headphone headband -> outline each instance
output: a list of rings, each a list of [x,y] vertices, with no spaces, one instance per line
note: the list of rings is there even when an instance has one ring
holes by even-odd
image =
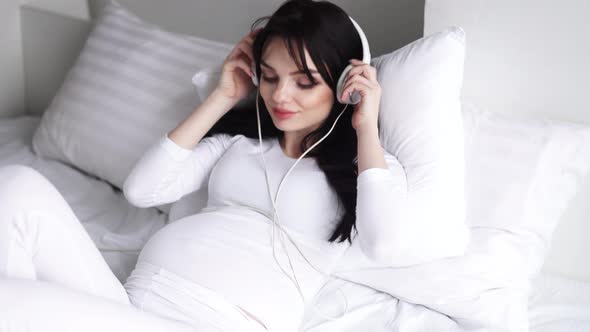
[[[370,64],[371,58],[368,42],[368,41],[363,31],[356,21],[350,16],[349,17],[357,31],[360,37],[362,45],[363,51],[363,56],[362,61],[367,64]]]

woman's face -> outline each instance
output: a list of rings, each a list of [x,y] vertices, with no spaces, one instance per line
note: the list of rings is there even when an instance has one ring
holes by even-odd
[[[261,57],[261,67],[260,94],[275,126],[286,133],[295,134],[295,137],[302,138],[310,132],[318,128],[328,116],[334,101],[333,92],[318,72],[308,53],[305,48],[306,62],[317,83],[313,84],[304,72],[300,72],[296,64],[290,56],[282,38],[272,37],[266,44]],[[275,113],[275,108],[294,113],[287,117]]]

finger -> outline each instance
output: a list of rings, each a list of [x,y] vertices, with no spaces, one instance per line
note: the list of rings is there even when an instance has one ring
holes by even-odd
[[[367,76],[369,79],[370,80],[374,82],[377,82],[377,72],[376,68],[371,65],[367,65],[366,68]]]
[[[238,64],[240,68],[241,69],[249,76],[253,76],[253,73],[250,64],[249,64],[244,61],[240,61]]]
[[[370,79],[376,80],[376,68],[370,64],[364,63],[363,61],[356,59],[350,59],[349,62],[354,65],[360,65],[368,67],[367,72],[368,73],[367,77]]]
[[[248,44],[252,45],[254,41],[254,39],[258,33],[262,30],[262,28],[258,28],[260,29],[257,29],[251,33],[245,38],[244,39]]]
[[[368,64],[363,63],[356,66],[352,69],[349,72],[349,76],[358,74],[363,76],[367,78],[372,81],[376,81],[376,69]]]
[[[354,90],[361,91],[365,91],[372,88],[369,81],[367,80],[365,81],[357,82],[353,82],[349,84],[343,89],[343,93],[340,97],[341,99],[346,100],[347,96],[353,92]]]
[[[249,50],[253,51],[253,41],[246,41],[246,46]]]
[[[241,45],[243,43],[239,42],[241,43],[236,44],[226,58],[228,61],[231,60],[238,59],[242,52]]]
[[[250,44],[252,44],[256,35],[255,34],[253,35],[249,35],[243,39],[246,42]]]
[[[243,54],[244,54],[250,59],[251,63],[254,63],[254,58],[252,49],[246,44],[242,43],[243,44],[240,44],[238,48],[240,49]]]
[[[262,27],[251,32],[242,39],[245,40],[253,40],[258,33],[259,32],[262,30]]]
[[[246,44],[244,43],[247,39],[243,39],[235,45],[235,46],[226,58],[226,59],[230,60],[236,58],[238,58],[241,52],[244,52],[249,57],[253,60],[252,45],[251,43],[249,44],[246,41]],[[248,45],[248,46],[244,47],[244,45]]]
[[[227,61],[239,60],[245,58],[248,62],[253,61],[253,59],[251,55],[247,53],[247,49],[245,50],[244,51],[244,47],[239,44],[238,43],[230,55],[228,56]]]
[[[365,78],[360,78],[352,81],[344,85],[343,90],[342,90],[345,95],[347,91],[350,92],[360,85],[364,86],[371,89],[375,88],[375,87],[372,82],[369,81]]]
[[[255,29],[249,33],[249,36],[254,36],[258,34],[262,29],[263,31],[263,27],[260,27]]]
[[[236,45],[230,52],[226,58],[226,59],[228,62],[234,59],[236,56],[238,52],[238,48]]]
[[[251,46],[253,45],[254,40],[255,36],[264,28],[258,28],[253,31],[242,40]]]
[[[363,83],[370,87],[375,87],[376,83],[365,77],[360,75],[355,75],[351,76],[349,75],[346,80],[344,84],[343,89],[347,87],[350,84],[354,82],[358,82]]]
[[[249,65],[243,60],[241,59],[234,59],[236,60],[232,60],[230,63],[229,69],[233,71],[237,68],[241,69],[245,73],[249,76],[252,76],[252,72]]]

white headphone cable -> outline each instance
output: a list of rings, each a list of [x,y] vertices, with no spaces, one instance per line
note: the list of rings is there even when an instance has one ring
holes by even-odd
[[[273,257],[275,261],[284,274],[294,283],[305,305],[305,297],[297,280],[291,260],[282,238],[282,234],[285,234],[289,240],[308,264],[315,270],[325,276],[334,277],[330,274],[325,273],[314,266],[301,251],[287,232],[275,218],[275,217],[280,220],[277,210],[277,199],[280,193],[281,188],[284,181],[299,161],[311,150],[320,143],[331,133],[340,117],[346,109],[348,105],[347,103],[336,119],[328,132],[320,139],[301,155],[288,171],[279,184],[279,186],[275,198],[272,197],[269,179],[266,167],[266,163],[262,149],[262,137],[258,101],[259,93],[259,89],[257,89],[256,104],[260,152],[263,160],[267,187],[273,207],[273,218],[269,218],[272,222],[272,241]],[[277,259],[275,252],[274,237],[275,239],[275,225],[279,230],[283,232],[279,234],[281,242],[289,263],[289,265],[293,275],[293,278],[287,273]],[[333,320],[341,317],[348,312],[348,302],[343,292],[338,288],[345,300],[345,312],[340,316],[336,317],[332,317],[321,314],[324,318]],[[325,283],[318,291],[318,293],[325,287]]]
[[[326,275],[325,273],[314,267],[312,263],[307,260],[303,254],[298,248],[292,239],[281,226],[280,223],[275,222],[274,216],[280,219],[277,211],[276,204],[276,199],[280,193],[280,191],[283,182],[288,176],[292,170],[301,159],[306,155],[308,151],[312,149],[322,141],[330,134],[334,127],[338,119],[347,107],[347,104],[335,121],[328,133],[301,155],[298,159],[292,166],[287,173],[283,178],[280,183],[277,192],[277,194],[274,199],[271,196],[271,201],[273,205],[274,211],[273,217],[272,219],[273,223],[273,227],[278,226],[289,239],[298,250],[299,252],[312,267],[317,271]],[[268,176],[266,169],[266,164],[265,160],[264,155],[261,148],[261,153],[263,161],[265,168],[265,173],[269,194],[272,192],[270,188]],[[260,123],[258,103],[256,103],[257,109],[258,122],[259,136],[259,141],[262,145],[261,136],[261,128]]]

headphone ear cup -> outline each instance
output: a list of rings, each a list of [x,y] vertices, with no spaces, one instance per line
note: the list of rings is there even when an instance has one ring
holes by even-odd
[[[256,69],[254,65],[252,65],[251,68],[251,70],[253,74],[251,78],[254,85],[257,87],[259,86],[259,82],[258,78],[256,74]]]
[[[341,96],[343,92],[344,84],[348,75],[348,73],[354,66],[350,63],[343,71],[341,74],[337,83],[336,96],[338,100],[341,104],[350,104],[350,100],[343,100],[342,101]]]

